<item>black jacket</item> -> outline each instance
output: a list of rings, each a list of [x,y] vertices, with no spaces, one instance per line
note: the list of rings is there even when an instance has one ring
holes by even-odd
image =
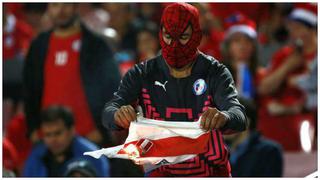
[[[118,67],[113,58],[113,53],[108,45],[104,42],[103,38],[91,32],[83,25],[81,25],[82,39],[81,38],[82,43],[80,51],[80,72],[85,94],[87,98],[89,107],[93,118],[99,130],[103,130],[103,127],[101,123],[101,115],[105,102],[111,99],[119,84],[120,78]],[[44,81],[44,68],[49,42],[50,36],[53,30],[42,33],[32,41],[26,60],[24,70],[24,85],[25,107],[25,111],[29,135],[34,130],[39,127],[40,114]]]
[[[212,130],[207,152],[198,155],[195,162],[189,161],[181,164],[169,165],[159,169],[163,173],[178,176],[193,176],[197,175],[204,176],[213,176],[228,175],[227,168],[228,152],[222,139],[222,133],[230,133],[245,130],[247,125],[247,120],[244,112],[244,108],[237,99],[237,94],[231,74],[226,67],[211,57],[200,53],[198,56],[192,69],[191,75],[185,78],[175,78],[170,75],[169,69],[161,55],[140,64],[135,65],[123,78],[118,90],[111,101],[106,104],[103,116],[103,124],[110,129],[121,129],[114,122],[114,114],[120,106],[131,104],[138,104],[142,109],[144,117],[169,121],[195,121],[209,107],[215,107],[227,114],[228,120],[225,126],[220,130]],[[205,165],[200,167],[196,162],[200,161]],[[220,169],[216,166],[223,166]]]

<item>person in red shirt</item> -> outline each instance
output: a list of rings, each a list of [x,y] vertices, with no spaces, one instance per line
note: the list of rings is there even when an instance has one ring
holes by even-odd
[[[39,126],[39,118],[40,110],[52,105],[61,105],[69,107],[73,112],[75,116],[75,128],[77,133],[97,143],[110,142],[110,138],[100,122],[101,113],[105,101],[112,97],[113,93],[116,89],[120,80],[118,68],[112,58],[113,55],[109,47],[102,38],[93,33],[84,26],[79,19],[77,12],[77,5],[70,3],[52,3],[48,5],[47,12],[54,26],[52,30],[40,34],[33,42],[28,54],[25,69],[25,90],[26,98],[25,109],[29,135],[34,142],[37,138],[37,134],[36,130]]]
[[[17,58],[23,58],[26,53],[30,43],[33,37],[33,31],[31,27],[26,23],[25,22],[18,19],[14,15],[9,12],[4,7],[4,16],[3,37],[3,61],[10,60]]]
[[[12,5],[14,4],[8,3],[4,3],[3,16],[3,24],[2,28],[3,32],[2,36],[3,40],[2,45],[3,54],[2,58],[3,64],[3,121],[5,126],[8,121],[17,114],[22,113],[22,72],[24,61],[24,59],[30,43],[34,35],[32,27],[30,26],[24,21],[20,19],[13,14]]]
[[[294,121],[300,121],[303,119],[313,119],[312,116],[308,118],[304,117],[306,110],[304,106],[306,99],[305,93],[297,87],[290,84],[290,79],[310,72],[310,65],[317,56],[317,6],[312,4],[297,4],[296,8],[293,10],[289,16],[287,26],[289,31],[291,43],[287,46],[284,47],[274,54],[271,64],[265,76],[262,80],[258,88],[258,93],[262,96],[261,103],[261,108],[259,113],[262,119],[269,122],[270,125],[272,119],[277,121],[286,122],[290,121],[292,125]],[[299,145],[299,141],[295,145],[293,141],[289,142],[283,138],[283,143],[290,143],[285,145],[285,148],[290,149],[297,149]],[[268,127],[260,123],[260,128],[265,129]],[[274,135],[276,131],[274,131],[269,133]],[[287,131],[291,131],[289,127]],[[278,135],[284,137],[284,135]]]

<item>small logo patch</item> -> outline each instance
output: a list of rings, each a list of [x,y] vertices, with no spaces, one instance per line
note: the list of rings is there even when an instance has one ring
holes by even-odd
[[[198,81],[197,79],[193,85],[193,90],[194,94],[198,96],[199,95],[201,95],[206,91],[207,87],[205,80],[201,79],[198,79]]]
[[[75,40],[72,44],[72,48],[75,52],[79,52],[81,45],[81,41],[79,40]]]
[[[165,91],[166,91],[166,87],[165,86],[168,82],[169,81],[165,81],[163,84],[158,81],[155,81],[155,85],[158,86],[162,87],[164,90]]]
[[[162,160],[155,165],[162,165],[169,164],[169,162],[165,159]]]

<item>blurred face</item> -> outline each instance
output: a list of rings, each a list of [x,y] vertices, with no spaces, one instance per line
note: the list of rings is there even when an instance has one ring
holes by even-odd
[[[288,31],[289,29],[290,38],[294,41],[301,39],[304,43],[305,44],[310,42],[314,33],[314,31],[313,30],[298,22],[293,21],[289,21],[287,25]]]
[[[138,40],[138,48],[139,54],[156,54],[158,50],[158,43],[159,45],[157,38],[155,37],[150,33],[146,31],[144,31],[139,33],[137,38]]]
[[[105,3],[104,2],[103,7],[110,15],[110,19],[111,19],[109,23],[110,26],[118,31],[125,31],[127,30],[122,28],[126,28],[131,19],[131,14],[129,10],[129,4],[125,3]]]
[[[72,128],[68,129],[64,124],[63,120],[59,120],[57,121],[45,123],[41,125],[41,129],[43,134],[43,140],[44,142],[47,146],[50,151],[55,155],[59,155],[63,153],[67,149],[71,142],[74,136],[74,129]]]
[[[187,43],[190,39],[192,35],[192,28],[190,24],[185,31],[181,34],[179,38],[179,42],[183,45],[187,44]],[[167,32],[165,28],[163,27],[162,26],[163,38],[164,42],[169,45],[170,45],[173,39],[172,38]]]
[[[230,37],[229,52],[228,52],[231,56],[232,59],[236,61],[249,61],[253,53],[254,49],[254,45],[251,39],[245,35],[241,33],[235,33]]]
[[[48,15],[52,21],[54,26],[54,27],[63,28],[67,28],[71,25],[72,25],[76,18],[77,14],[76,5],[72,3],[50,3],[48,6]]]

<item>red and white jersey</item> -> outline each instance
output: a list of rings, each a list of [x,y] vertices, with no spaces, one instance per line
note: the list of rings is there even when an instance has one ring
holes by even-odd
[[[117,158],[130,159],[138,164],[143,165],[145,172],[148,172],[163,165],[174,164],[188,160],[197,156],[197,154],[204,153],[207,148],[208,142],[210,138],[210,133],[203,131],[200,127],[200,121],[192,122],[183,122],[161,121],[139,117],[137,121],[130,123],[129,134],[124,144],[119,146],[113,147],[91,152],[84,153],[85,155],[89,155],[98,159],[102,154],[110,158]]]

